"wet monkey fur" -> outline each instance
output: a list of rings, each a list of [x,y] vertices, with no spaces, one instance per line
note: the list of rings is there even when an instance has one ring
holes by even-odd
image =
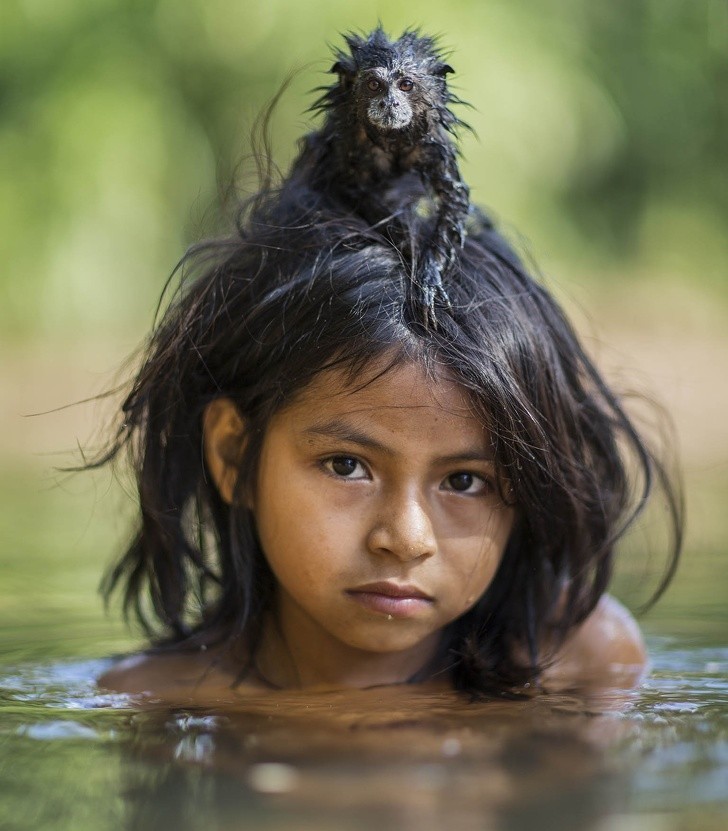
[[[454,70],[444,62],[434,40],[409,30],[392,42],[380,27],[365,38],[350,34],[345,38],[350,53],[338,51],[331,72],[339,76],[334,84],[325,88],[312,109],[324,115],[323,127],[304,138],[302,148],[290,174],[318,192],[339,200],[370,223],[394,235],[404,230],[408,218],[425,197],[431,205],[431,221],[411,224],[428,229],[413,249],[412,278],[424,308],[424,322],[434,321],[434,302],[449,303],[441,278],[452,264],[463,241],[470,207],[468,186],[461,180],[453,138],[462,122],[449,110],[450,103],[461,103],[447,88],[446,76]],[[410,194],[409,205],[397,204],[390,194]],[[489,226],[487,219],[479,213],[475,218]]]

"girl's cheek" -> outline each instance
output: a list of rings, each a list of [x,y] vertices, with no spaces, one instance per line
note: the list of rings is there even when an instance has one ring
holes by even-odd
[[[444,538],[468,538],[479,542],[483,549],[504,548],[510,535],[514,522],[514,511],[499,501],[494,505],[489,500],[473,499],[462,499],[459,504],[448,506],[440,514],[439,518]]]

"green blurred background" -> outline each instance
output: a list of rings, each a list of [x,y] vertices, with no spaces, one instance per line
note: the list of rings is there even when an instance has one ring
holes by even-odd
[[[459,112],[478,135],[463,135],[463,171],[476,199],[499,218],[505,233],[534,256],[545,279],[574,316],[590,348],[617,385],[654,395],[672,414],[686,475],[690,524],[685,566],[653,619],[687,630],[695,618],[726,640],[728,449],[726,368],[728,364],[728,4],[723,0],[540,0],[381,2],[192,0],[2,0],[0,15],[0,628],[7,649],[42,654],[75,654],[126,645],[116,612],[105,620],[95,589],[103,569],[125,538],[132,501],[109,473],[64,477],[55,468],[77,461],[77,446],[93,447],[113,408],[113,399],[57,410],[110,388],[120,377],[119,368],[148,330],[165,279],[189,243],[224,226],[219,205],[234,176],[243,191],[255,181],[247,159],[249,133],[259,112],[284,80],[295,73],[273,119],[274,158],[285,170],[301,134],[313,126],[307,112],[312,88],[328,81],[329,44],[340,44],[339,33],[382,25],[393,35],[411,25],[441,36],[456,72],[450,83],[473,108]]]

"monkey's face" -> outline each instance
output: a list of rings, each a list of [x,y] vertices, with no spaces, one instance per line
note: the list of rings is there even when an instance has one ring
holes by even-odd
[[[393,70],[377,67],[362,72],[357,80],[356,99],[358,103],[358,115],[366,123],[377,131],[388,133],[412,128],[420,119],[417,115],[423,115],[430,106],[422,83],[415,73],[404,73],[401,69]],[[426,123],[422,126],[426,129]]]

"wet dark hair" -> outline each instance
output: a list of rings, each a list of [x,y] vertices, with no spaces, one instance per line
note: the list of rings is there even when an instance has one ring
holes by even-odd
[[[483,693],[502,691],[535,679],[545,659],[538,645],[558,642],[592,611],[610,582],[616,542],[643,508],[656,483],[665,491],[674,536],[662,589],[673,571],[681,539],[680,500],[663,466],[650,451],[580,345],[574,331],[550,293],[529,275],[515,254],[481,214],[474,213],[460,257],[444,280],[451,307],[438,306],[435,326],[424,327],[409,277],[412,250],[405,255],[386,233],[294,181],[264,190],[240,212],[234,235],[194,246],[183,261],[184,282],[149,339],[141,366],[123,406],[123,423],[99,465],[129,449],[139,489],[140,521],[133,542],[105,579],[105,593],[122,587],[126,612],[133,612],[159,646],[192,647],[237,639],[252,661],[276,585],[256,536],[254,518],[241,497],[226,505],[208,475],[203,458],[203,415],[208,403],[221,396],[233,400],[244,420],[247,432],[236,490],[238,497],[255,484],[258,457],[269,420],[322,372],[335,366],[348,372],[353,385],[381,358],[394,366],[410,360],[449,374],[468,392],[474,411],[492,435],[499,478],[511,485],[507,498],[517,506],[517,519],[496,577],[476,605],[443,632],[443,647],[456,688]],[[406,221],[426,223],[410,211]]]

